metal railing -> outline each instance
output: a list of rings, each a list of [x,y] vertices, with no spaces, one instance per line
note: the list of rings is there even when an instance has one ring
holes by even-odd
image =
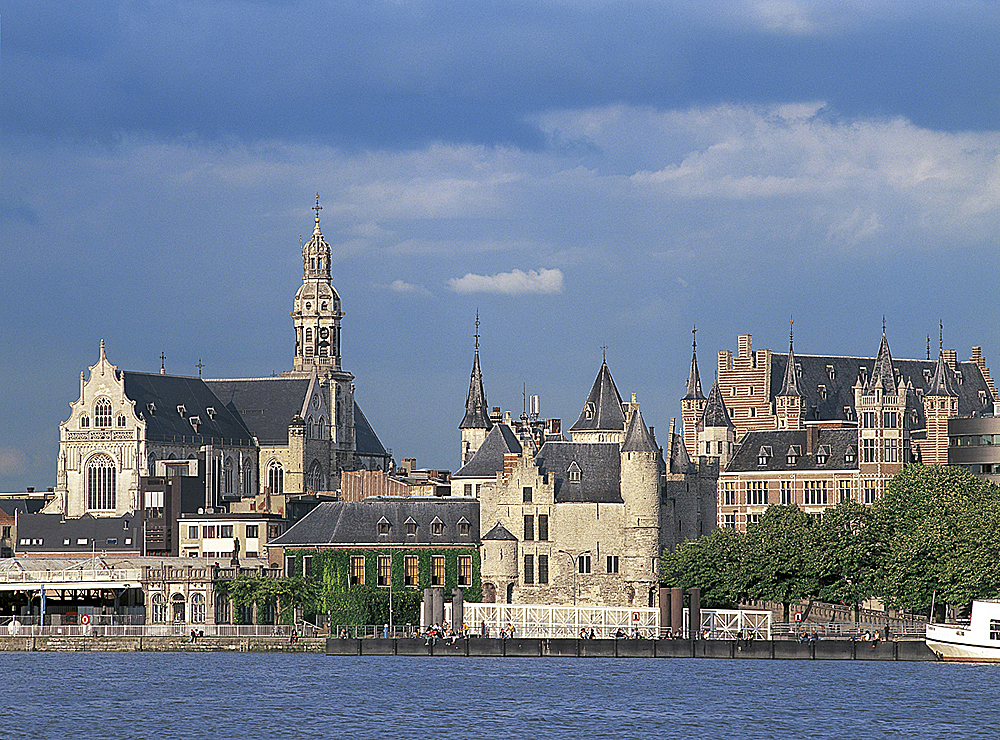
[[[170,624],[118,625],[93,624],[83,625],[49,625],[27,624],[15,620],[0,628],[0,640],[7,638],[44,637],[49,638],[140,638],[155,637],[162,638],[177,637],[190,639],[192,630],[197,634],[195,641],[205,638],[269,638],[279,640],[289,640],[294,631],[304,637],[315,637],[317,632],[308,625],[303,630],[303,625],[224,625],[178,623]]]
[[[420,630],[416,625],[394,625],[387,630],[384,624],[382,625],[335,625],[331,628],[330,637],[343,637],[347,639],[385,638],[387,636],[391,639],[411,638],[419,636]]]
[[[785,622],[773,624],[772,630],[776,639],[809,639],[814,633],[817,639],[852,639],[857,640],[878,633],[880,639],[887,639],[886,622],[861,622],[817,624],[812,622],[805,623]],[[889,638],[923,639],[926,632],[926,624],[921,621],[909,621],[901,622],[894,620],[889,625]]]

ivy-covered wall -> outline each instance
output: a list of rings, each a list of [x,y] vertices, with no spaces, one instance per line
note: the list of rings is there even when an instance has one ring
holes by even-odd
[[[291,623],[294,606],[302,606],[307,620],[318,614],[328,615],[333,625],[389,623],[389,589],[377,586],[379,555],[391,556],[392,607],[394,624],[418,624],[420,607],[424,588],[431,587],[433,557],[439,555],[445,558],[445,582],[443,586],[447,595],[458,585],[458,556],[470,556],[472,564],[471,586],[463,587],[464,600],[477,603],[482,600],[479,552],[474,548],[448,549],[401,549],[385,548],[332,550],[287,549],[284,556],[294,558],[294,573],[286,578],[241,577],[225,584],[217,584],[217,589],[228,593],[232,599],[234,616],[241,614],[248,606],[256,604],[258,614],[263,614],[268,603],[280,603],[280,618],[283,623]],[[404,560],[405,556],[418,556],[418,587],[404,586]],[[362,554],[365,559],[364,585],[350,585],[351,557]],[[304,576],[303,560],[306,555],[313,558],[309,578]]]

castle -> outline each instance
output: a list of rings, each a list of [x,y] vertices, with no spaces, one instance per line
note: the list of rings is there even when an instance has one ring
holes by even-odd
[[[391,468],[391,458],[354,399],[354,376],[341,367],[341,299],[331,282],[330,263],[331,250],[320,229],[318,194],[313,235],[302,248],[303,280],[293,303],[294,354],[291,370],[275,377],[221,379],[168,375],[161,364],[160,374],[120,370],[107,359],[103,339],[97,363],[80,376],[80,397],[71,404],[70,417],[60,425],[56,496],[45,511],[75,517],[87,514],[118,517],[142,509],[162,509],[162,501],[140,501],[140,477],[191,471],[186,461],[204,457],[205,507],[258,494],[290,494],[336,489],[342,470]],[[156,498],[157,492],[148,490],[144,495]]]

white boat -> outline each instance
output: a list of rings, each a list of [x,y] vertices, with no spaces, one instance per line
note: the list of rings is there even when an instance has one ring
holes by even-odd
[[[969,622],[947,624],[929,623],[926,628],[926,645],[944,661],[987,662],[1000,662],[1000,599],[974,600]]]

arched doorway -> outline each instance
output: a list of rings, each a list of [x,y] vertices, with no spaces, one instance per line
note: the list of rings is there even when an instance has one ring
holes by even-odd
[[[185,599],[183,595],[178,593],[173,595],[171,602],[172,608],[172,622],[185,622]]]

